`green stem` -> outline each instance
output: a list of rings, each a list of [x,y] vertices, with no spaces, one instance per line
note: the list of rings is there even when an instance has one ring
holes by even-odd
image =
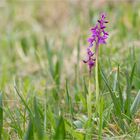
[[[92,135],[91,137],[92,133],[92,130],[88,128],[92,128],[91,127],[92,115],[92,98],[91,85],[91,77],[89,77],[89,82],[88,89],[87,102],[87,108],[88,116],[87,129],[88,127],[87,132],[86,130],[87,136],[86,134],[85,140],[89,140],[92,139]]]
[[[98,45],[96,48],[96,60],[95,73],[96,87],[96,107],[98,107],[99,101],[99,83],[98,70]]]
[[[89,77],[89,85],[88,90],[87,101],[87,105],[88,115],[89,121],[92,117],[92,100],[91,87],[91,80],[90,82],[91,79]]]
[[[99,68],[98,70],[98,62],[99,64],[98,60],[99,62],[98,58],[98,55],[99,51],[98,53],[99,49],[98,51],[99,48],[97,44],[96,49],[96,64],[95,73],[96,87],[96,107],[97,111],[99,114],[99,131],[98,140],[102,140],[102,133],[103,119],[103,98],[100,97],[99,84],[99,76],[98,72]]]

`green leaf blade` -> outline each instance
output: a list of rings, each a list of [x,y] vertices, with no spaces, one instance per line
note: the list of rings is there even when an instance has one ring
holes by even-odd
[[[64,140],[65,138],[65,126],[64,121],[62,116],[61,116],[58,123],[56,130],[55,137],[54,135],[54,140]]]

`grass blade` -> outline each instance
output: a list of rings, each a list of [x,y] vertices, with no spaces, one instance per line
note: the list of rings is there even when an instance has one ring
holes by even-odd
[[[118,119],[118,123],[122,130],[124,131],[123,119],[122,116],[121,111],[121,107],[120,102],[116,96],[113,92],[111,87],[110,87],[107,79],[104,73],[103,72],[103,71],[100,67],[101,73],[101,74],[106,85],[108,89],[112,99],[114,106],[116,114],[119,120]]]
[[[125,103],[125,110],[126,114],[130,117],[131,112],[130,109],[131,98],[130,97],[132,85],[133,78],[135,69],[136,63],[134,63],[130,76],[130,78],[128,73],[126,70],[126,77],[127,87],[126,91],[127,97]]]
[[[52,53],[49,47],[49,45],[47,39],[45,39],[45,47],[47,54],[48,61],[49,65],[50,72],[53,78],[54,78],[54,71],[52,59]]]
[[[136,65],[136,63],[134,63],[131,73],[130,78],[130,84],[132,84],[134,74]]]
[[[55,63],[55,68],[54,79],[57,86],[59,87],[60,81],[60,74],[61,76],[60,71],[60,63],[57,59],[56,65]]]
[[[54,140],[64,140],[65,138],[65,126],[64,121],[62,116],[61,116],[58,123],[56,130],[55,137],[54,135]]]
[[[102,139],[102,135],[103,123],[103,114],[104,106],[104,102],[103,97],[101,97],[99,107],[99,132],[98,139],[101,140]]]
[[[127,82],[126,91],[126,96],[125,105],[125,109],[124,110],[126,115],[130,116],[130,105],[131,101],[130,103],[131,97],[130,99],[131,87],[130,80],[128,72],[126,70],[126,84]]]
[[[69,94],[68,83],[66,79],[66,93],[67,97],[66,95],[67,99],[68,105],[71,115],[72,118],[73,116],[73,110],[71,98]]]
[[[27,132],[26,132],[24,140],[34,140],[33,131],[33,124],[31,118],[28,125],[28,127]]]
[[[106,85],[108,89],[111,96],[112,100],[114,104],[115,110],[116,108],[116,112],[119,116],[120,114],[120,103],[119,105],[118,100],[112,90],[110,86],[109,85],[108,81],[102,69],[100,67],[101,73],[101,74]]]
[[[21,46],[25,55],[27,55],[28,49],[29,49],[27,39],[25,37],[21,39]]]
[[[67,121],[65,121],[66,131],[73,137],[75,138],[73,139],[80,140],[86,140],[84,138],[84,134],[81,133],[75,130],[74,127],[72,127],[70,123]]]
[[[20,98],[26,108],[33,118],[33,115],[31,111],[26,102],[21,95],[16,86],[13,87],[15,88],[16,92]]]
[[[43,133],[41,125],[41,121],[39,111],[39,107],[38,106],[36,97],[34,97],[34,109],[35,115],[34,122],[37,133],[38,137],[39,140],[42,140],[43,138]]]
[[[137,110],[139,105],[140,105],[140,89],[139,91],[133,102],[133,104],[131,106],[130,111],[133,116],[135,114]]]
[[[0,140],[2,139],[2,135],[3,123],[3,110],[2,97],[2,93],[0,93]]]
[[[118,88],[119,96],[121,107],[122,113],[124,111],[123,104],[123,99],[122,92],[120,84],[120,71],[119,66],[118,64],[117,74],[117,78]]]

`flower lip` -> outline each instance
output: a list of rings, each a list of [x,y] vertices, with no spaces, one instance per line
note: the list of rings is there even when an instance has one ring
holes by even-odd
[[[108,21],[104,21],[104,23],[108,23]]]
[[[101,29],[107,28],[106,27],[106,26],[102,26]]]
[[[89,61],[83,60],[84,63],[87,63]]]
[[[103,31],[103,34],[108,36],[109,34],[107,32]]]
[[[99,23],[101,23],[101,20],[98,20]]]

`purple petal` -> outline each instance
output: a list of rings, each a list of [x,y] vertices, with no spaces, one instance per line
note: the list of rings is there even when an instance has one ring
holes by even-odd
[[[101,19],[102,17],[103,19],[106,18],[106,14],[104,13],[102,13],[101,15]]]
[[[96,26],[90,29],[92,30],[90,31],[98,29],[98,25],[96,23]]]
[[[101,26],[101,30],[102,29],[106,28],[106,26]]]
[[[98,20],[99,23],[101,23],[101,20]]]
[[[100,44],[106,44],[106,42],[104,38],[100,38],[98,42]]]
[[[89,61],[83,60],[84,63],[87,63]]]
[[[94,42],[93,41],[93,38],[88,38],[87,42],[88,41],[90,43]]]

